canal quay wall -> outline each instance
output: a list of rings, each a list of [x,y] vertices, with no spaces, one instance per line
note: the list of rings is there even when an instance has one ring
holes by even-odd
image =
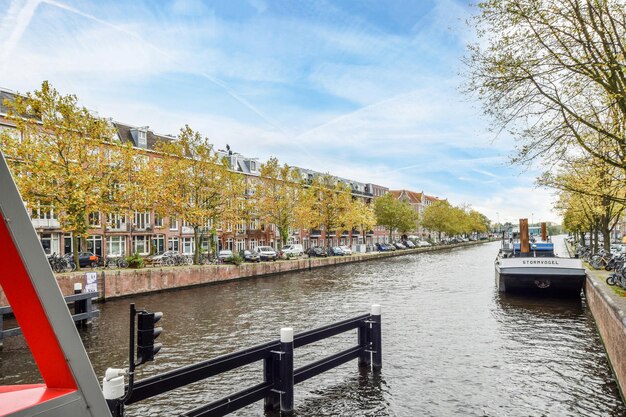
[[[218,265],[198,265],[171,267],[149,267],[138,269],[114,269],[96,270],[84,269],[77,272],[61,274],[56,274],[57,281],[61,290],[64,295],[74,294],[74,283],[80,283],[85,286],[86,274],[92,272],[97,273],[98,290],[98,297],[101,301],[116,298],[185,288],[222,282],[268,276],[302,270],[307,270],[336,265],[376,260],[385,258],[450,249],[484,243],[489,241],[478,241],[450,245],[411,249],[388,252],[376,252],[324,258],[303,258],[291,260],[281,260],[273,262],[243,263],[239,266],[226,264]],[[9,304],[0,288],[0,306]]]
[[[588,270],[584,289],[587,303],[593,316],[608,357],[614,375],[617,381],[622,398],[626,403],[626,299],[618,295],[606,284],[605,279],[610,273],[603,271]]]
[[[626,402],[626,298],[615,293],[606,283],[606,279],[611,272],[592,269],[586,263],[586,279],[584,289],[585,297],[605,349],[612,371],[618,385],[622,401]],[[575,250],[567,241],[565,245],[571,257]]]

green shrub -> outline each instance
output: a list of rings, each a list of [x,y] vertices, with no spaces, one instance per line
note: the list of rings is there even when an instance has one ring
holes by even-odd
[[[128,264],[129,264],[129,268],[137,268],[135,269],[142,268],[144,265],[144,259],[137,253],[136,253],[127,258]]]
[[[236,254],[234,254],[234,255],[226,259],[226,262],[231,263],[235,265],[239,265],[243,263],[244,261],[244,260],[240,255]]]

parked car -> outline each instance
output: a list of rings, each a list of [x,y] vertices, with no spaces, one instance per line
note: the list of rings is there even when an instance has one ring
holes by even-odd
[[[177,256],[179,252],[171,250],[167,250],[169,251],[162,251],[152,255],[148,256],[146,259],[147,262],[156,264],[161,263],[162,263],[165,258]]]
[[[324,248],[317,246],[315,246],[310,248],[307,252],[307,255],[311,257],[324,257],[328,256],[328,254]]]
[[[234,256],[232,250],[220,250],[218,253],[218,260],[221,262],[225,262]]]
[[[408,240],[401,242],[408,248],[415,248],[416,246],[412,241]]]
[[[260,262],[260,255],[250,250],[242,250],[238,253],[244,261],[247,262]]]
[[[344,252],[344,255],[352,255],[352,249],[347,246],[343,245],[338,247]]]
[[[98,263],[99,257],[91,252],[79,252],[78,257],[80,267],[96,267]],[[73,260],[75,255],[71,252],[64,255],[71,260]]]
[[[401,250],[406,249],[406,245],[405,247],[402,243],[396,242],[392,244],[398,249]]]
[[[255,252],[260,255],[260,260],[263,261],[274,261],[277,259],[278,255],[277,253],[272,247],[268,246],[260,246],[256,248]]]
[[[290,244],[292,245],[287,245],[283,246],[280,253],[282,259],[283,258],[302,256],[304,254],[304,250],[302,245],[300,244]]]
[[[378,251],[393,251],[397,249],[393,246],[389,244],[383,243],[377,243],[376,246]]]
[[[416,244],[417,247],[428,247],[432,245],[428,242],[424,240],[418,240]]]
[[[328,251],[329,256],[344,256],[344,253],[340,247],[336,246],[334,247],[330,247]]]

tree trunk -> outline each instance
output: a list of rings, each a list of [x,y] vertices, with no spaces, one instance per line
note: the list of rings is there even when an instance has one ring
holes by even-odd
[[[610,220],[608,216],[603,217],[602,225],[603,241],[603,246],[606,251],[610,251],[610,231],[611,233],[609,222],[610,224]]]
[[[195,225],[194,226],[193,228],[194,232],[194,241],[195,245],[194,250],[194,264],[198,265],[199,263],[200,255],[201,243],[199,240],[200,236],[201,238],[201,233],[199,233],[199,226]]]
[[[79,259],[78,237],[75,232],[72,233],[73,251],[73,260],[76,266],[76,270],[80,270]]]

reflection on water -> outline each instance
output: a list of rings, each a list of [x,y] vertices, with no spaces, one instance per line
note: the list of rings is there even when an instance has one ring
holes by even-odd
[[[360,374],[354,361],[295,386],[296,408],[298,416],[438,416],[457,415],[486,416],[571,415],[608,416],[626,415],[591,316],[583,300],[536,299],[501,295],[495,292],[493,264],[500,243],[321,269],[108,302],[101,306],[102,314],[89,331],[80,332],[99,377],[108,366],[124,366],[127,353],[127,303],[136,302],[137,306],[164,312],[162,342],[164,346],[156,361],[141,367],[138,379],[277,338],[281,326],[294,326],[296,333],[367,312],[371,303],[383,304],[383,369],[381,375]],[[129,416],[159,416],[186,411],[262,380],[261,363],[177,390],[172,393],[129,407]],[[0,384],[31,381],[36,370],[19,342],[0,354]],[[356,333],[351,333],[295,350],[296,367],[355,344]],[[234,414],[241,416],[262,416],[262,404],[255,404]]]

